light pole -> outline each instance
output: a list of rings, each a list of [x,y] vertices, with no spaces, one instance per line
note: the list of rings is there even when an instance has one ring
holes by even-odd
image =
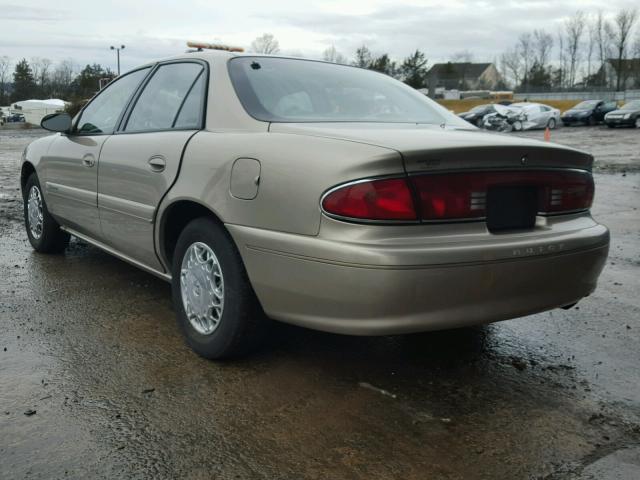
[[[121,50],[125,49],[125,45],[121,45],[120,47],[116,47],[112,46],[110,48],[111,50],[115,50],[117,54],[117,72],[119,77],[120,75],[120,50]]]

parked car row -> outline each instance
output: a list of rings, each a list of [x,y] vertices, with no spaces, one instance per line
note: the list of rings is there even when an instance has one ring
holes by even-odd
[[[640,128],[640,100],[631,100],[619,109],[616,101],[594,100],[588,100],[579,103],[570,109],[561,114],[560,110],[543,104],[527,102],[514,103],[509,105],[493,104],[478,105],[467,112],[459,114],[459,117],[480,128],[503,132],[526,130],[540,128],[548,128],[553,129],[561,123],[565,126],[580,125],[586,125],[593,126],[604,122],[608,127],[625,126]]]
[[[541,128],[548,128],[554,129],[560,122],[560,110],[551,107],[543,104],[527,102],[520,102],[508,105],[494,104],[481,105],[459,115],[463,119],[475,125],[480,128],[503,132],[526,130]]]

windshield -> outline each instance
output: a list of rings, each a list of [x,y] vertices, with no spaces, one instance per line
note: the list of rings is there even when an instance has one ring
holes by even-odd
[[[594,100],[596,101],[584,101],[578,104],[571,109],[575,110],[590,110],[596,107],[599,102],[600,101]]]
[[[470,111],[470,112],[477,113],[483,112],[483,111],[491,109],[491,105],[478,105],[480,106],[473,107]]]
[[[622,110],[640,110],[640,100],[636,100],[634,101],[630,101],[620,108]]]
[[[416,90],[383,74],[353,67],[307,60],[265,57],[237,57],[229,60],[229,73],[239,98],[248,113],[258,120],[273,122],[377,122],[443,124],[460,125],[461,120]]]

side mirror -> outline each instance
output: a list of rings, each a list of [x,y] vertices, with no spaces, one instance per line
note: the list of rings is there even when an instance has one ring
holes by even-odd
[[[47,130],[55,132],[67,133],[71,131],[72,125],[72,120],[70,115],[66,113],[56,113],[47,115],[42,119],[41,123],[41,127]]]

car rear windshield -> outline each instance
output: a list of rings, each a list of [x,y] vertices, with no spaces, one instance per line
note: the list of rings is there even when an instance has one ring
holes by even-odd
[[[380,73],[353,67],[308,60],[265,57],[237,57],[229,61],[230,76],[240,100],[249,114],[259,120],[273,122],[380,122],[442,124],[457,123],[457,118],[411,87]]]

